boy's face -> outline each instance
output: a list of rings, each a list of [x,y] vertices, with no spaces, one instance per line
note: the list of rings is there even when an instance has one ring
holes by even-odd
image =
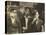
[[[24,13],[24,8],[20,8],[20,12],[23,13]]]
[[[12,10],[14,11],[10,12],[10,16],[14,18],[17,16],[17,11],[16,10]]]
[[[29,9],[26,9],[26,12],[24,13],[29,14]]]

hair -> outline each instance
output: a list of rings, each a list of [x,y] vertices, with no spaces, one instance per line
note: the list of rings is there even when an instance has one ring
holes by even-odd
[[[30,14],[32,12],[32,8],[30,7],[25,7],[25,10],[29,9]]]
[[[11,12],[15,10],[17,10],[17,8],[15,7],[10,7],[9,10]]]

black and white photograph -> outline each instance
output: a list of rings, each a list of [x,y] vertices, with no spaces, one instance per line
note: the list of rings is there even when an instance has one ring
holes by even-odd
[[[32,33],[41,32],[45,32],[45,3],[39,3],[31,2],[27,2],[15,1],[5,1],[5,33],[8,34],[14,34],[27,33]]]

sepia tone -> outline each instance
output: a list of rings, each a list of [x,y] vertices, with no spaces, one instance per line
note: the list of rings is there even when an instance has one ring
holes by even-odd
[[[10,34],[23,33],[29,33],[40,32],[44,32],[45,30],[45,20],[44,17],[45,19],[44,13],[45,15],[44,11],[45,11],[44,7],[44,3],[40,3],[28,2],[24,2],[12,1],[5,1],[5,33]]]

